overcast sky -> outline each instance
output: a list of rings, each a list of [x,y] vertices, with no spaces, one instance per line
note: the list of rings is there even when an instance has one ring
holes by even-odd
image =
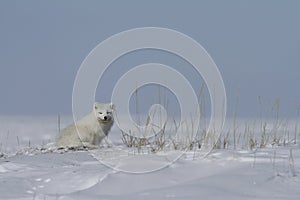
[[[0,115],[42,115],[62,113],[67,114],[71,113],[72,92],[75,76],[82,62],[89,52],[99,43],[114,34],[133,28],[149,26],[170,28],[181,32],[193,38],[205,48],[216,63],[222,75],[227,93],[229,110],[228,114],[232,116],[232,110],[239,89],[239,99],[238,112],[240,116],[255,116],[258,112],[258,96],[261,96],[264,102],[280,98],[282,114],[288,113],[292,110],[296,110],[296,105],[300,103],[300,28],[299,24],[300,14],[300,1],[295,0],[279,1],[274,0],[228,1],[171,1],[60,1],[27,1],[1,0],[0,6]],[[97,98],[101,101],[108,101],[110,92],[114,81],[129,69],[137,64],[172,60],[166,64],[175,65],[179,63],[175,58],[162,52],[143,51],[127,57],[118,61],[119,65],[126,68],[112,67],[110,72],[105,80],[105,86],[99,84],[108,91],[101,91]],[[199,78],[192,75],[194,71],[188,70],[186,76],[192,82]]]

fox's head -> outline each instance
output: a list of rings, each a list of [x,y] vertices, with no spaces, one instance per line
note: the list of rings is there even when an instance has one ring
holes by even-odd
[[[95,102],[94,105],[93,110],[96,117],[98,121],[105,122],[109,122],[113,120],[113,115],[114,105],[111,103],[103,103]]]

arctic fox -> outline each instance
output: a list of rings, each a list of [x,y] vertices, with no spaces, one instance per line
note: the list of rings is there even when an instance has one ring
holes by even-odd
[[[86,146],[94,146],[99,145],[102,139],[107,136],[112,126],[114,121],[113,116],[114,105],[111,103],[105,104],[96,102],[93,106],[93,111],[88,115],[76,122],[76,124],[71,124],[60,132],[56,138],[56,145],[59,146],[75,147]]]

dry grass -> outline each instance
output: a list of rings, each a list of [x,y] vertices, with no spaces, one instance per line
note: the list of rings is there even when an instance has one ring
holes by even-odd
[[[149,124],[148,117],[146,121],[146,126],[148,130],[153,130],[158,127],[162,127],[161,131],[157,132],[154,137],[147,137],[146,133],[144,137],[136,137],[142,133],[134,133],[132,130],[127,133],[122,132],[121,135],[122,140],[125,145],[130,148],[137,148],[139,153],[143,149],[147,149],[148,152],[154,153],[166,150],[194,150],[212,147],[220,149],[245,149],[252,150],[269,146],[279,145],[277,146],[286,145],[297,144],[297,138],[300,134],[298,130],[297,122],[295,123],[294,128],[291,129],[292,126],[289,122],[289,117],[284,118],[280,118],[279,114],[280,106],[280,100],[276,99],[274,102],[268,101],[266,108],[264,110],[262,98],[258,96],[259,114],[259,118],[257,119],[240,122],[237,119],[238,104],[239,100],[239,95],[237,95],[235,109],[232,119],[226,122],[232,125],[224,129],[220,138],[218,138],[219,133],[213,128],[208,133],[206,126],[205,108],[204,87],[205,86],[201,85],[198,98],[200,110],[195,115],[200,115],[200,130],[194,130],[196,119],[192,116],[188,119],[184,119],[179,122],[174,118],[164,123],[161,117],[161,111],[158,111],[161,123],[157,125]],[[167,107],[168,101],[165,90],[163,97],[161,94],[161,87],[158,87],[158,104],[163,103],[165,108]],[[138,86],[135,92],[136,98],[136,114],[139,115],[139,111]],[[297,109],[297,117],[299,120],[300,107],[300,103]],[[140,118],[138,115],[137,119],[140,124]]]

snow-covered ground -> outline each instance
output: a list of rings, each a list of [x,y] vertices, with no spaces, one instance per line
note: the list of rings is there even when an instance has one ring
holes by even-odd
[[[1,117],[0,128],[0,199],[145,199],[256,199],[300,199],[300,148],[299,143],[282,146],[270,145],[264,148],[256,148],[252,151],[245,149],[233,150],[215,149],[207,157],[202,158],[201,151],[168,151],[155,154],[135,154],[129,153],[120,141],[119,132],[115,126],[111,133],[111,138],[116,141],[114,146],[104,146],[97,150],[89,151],[67,151],[54,149],[51,145],[46,148],[41,148],[47,143],[52,141],[58,130],[56,116],[44,117],[20,117]],[[62,118],[62,127],[69,123],[72,119]],[[177,161],[173,162],[173,158],[182,155]],[[148,173],[129,173],[123,172],[143,172],[142,169]],[[152,171],[153,169],[162,168],[162,169]]]

